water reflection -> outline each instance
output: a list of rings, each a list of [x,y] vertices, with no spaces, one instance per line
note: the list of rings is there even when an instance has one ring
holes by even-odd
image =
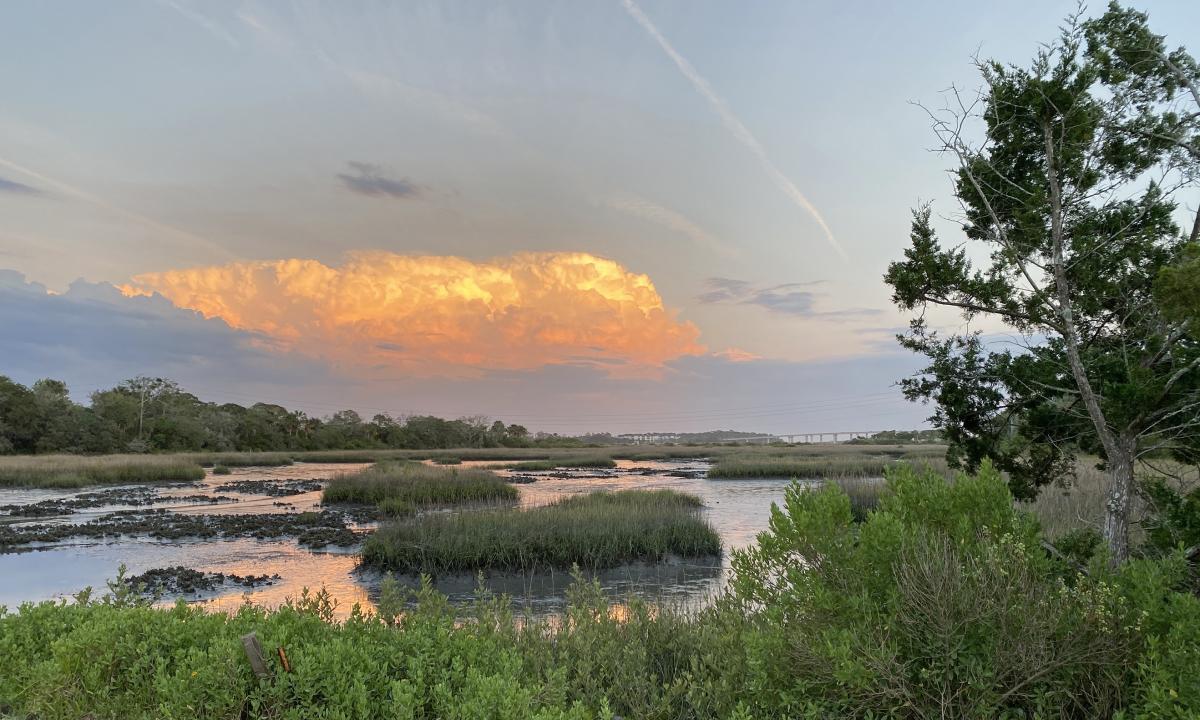
[[[372,608],[379,595],[381,574],[358,566],[356,548],[318,552],[300,547],[291,539],[178,540],[158,541],[147,538],[124,538],[102,541],[77,541],[0,554],[0,605],[14,607],[22,601],[66,597],[87,585],[101,590],[123,562],[131,575],[155,568],[180,565],[206,572],[245,575],[280,575],[280,581],[257,588],[226,587],[184,598],[215,610],[232,611],[246,601],[274,607],[305,589],[325,588],[338,603],[338,615],[346,616],[355,603]],[[705,514],[721,536],[725,552],[721,559],[674,561],[657,564],[634,564],[590,574],[613,599],[634,595],[658,604],[695,608],[724,587],[728,575],[730,549],[747,546],[768,523],[771,503],[781,501],[786,483],[780,480],[706,480],[707,462],[691,461],[618,461],[617,468],[518,473],[534,477],[534,482],[518,485],[521,507],[542,505],[567,495],[632,488],[667,488],[698,495],[705,505]],[[265,485],[299,479],[326,480],[334,474],[356,470],[363,465],[299,464],[283,467],[234,468],[231,475],[208,475],[197,483],[157,486],[153,507],[180,513],[291,513],[318,509],[320,491],[278,496],[221,487],[229,483],[248,480]],[[561,611],[571,574],[559,570],[534,573],[489,573],[483,577],[488,590],[512,596],[516,604],[539,616]],[[435,578],[435,587],[459,604],[475,598],[477,577],[468,574]],[[0,505],[75,497],[84,491],[0,489]],[[115,503],[60,518],[59,522],[85,522],[115,510],[145,508]],[[226,496],[238,501],[199,505],[181,500],[193,495]],[[397,577],[401,584],[414,588],[420,583],[416,577]]]

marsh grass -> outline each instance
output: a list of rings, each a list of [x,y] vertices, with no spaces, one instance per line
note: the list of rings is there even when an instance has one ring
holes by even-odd
[[[496,469],[506,469],[525,472],[548,471],[566,468],[612,468],[617,466],[613,458],[601,455],[593,456],[572,456],[552,459],[523,461],[514,463],[507,463],[490,466]]]
[[[230,475],[232,472],[228,466],[224,465],[215,465],[212,470],[213,475]]]
[[[293,464],[292,454],[287,452],[224,452],[222,453],[190,453],[165,456],[187,459],[206,467],[218,466],[235,467],[270,466],[274,467],[285,466]]]
[[[668,490],[627,490],[574,496],[549,505],[523,510],[489,510],[473,512],[426,514],[411,520],[386,524],[366,541],[361,555],[366,564],[407,573],[439,573],[484,570],[530,571],[553,568],[566,569],[575,564],[588,569],[608,568],[634,561],[660,561],[670,554],[685,557],[720,556],[720,537],[702,516],[699,498]]]
[[[173,455],[116,455],[102,456],[45,455],[41,456],[16,456],[0,457],[0,486],[74,488],[100,484],[129,484],[154,482],[199,480],[205,476],[204,470],[199,464],[185,456]]]
[[[462,458],[455,456],[438,456],[433,458],[432,457],[432,462],[437,465],[462,465]]]
[[[895,461],[886,458],[861,455],[813,456],[806,457],[801,455],[781,456],[755,456],[732,455],[719,458],[709,472],[707,477],[717,479],[762,478],[768,477],[808,479],[839,477],[882,477],[886,468]]]
[[[358,472],[338,475],[331,479],[323,493],[323,503],[352,503],[380,505],[386,501],[388,505],[380,510],[399,508],[401,502],[414,506],[447,505],[477,502],[509,502],[517,500],[518,492],[513,486],[489,471],[474,468],[466,469],[451,468],[412,463],[385,462],[364,469]]]
[[[1085,455],[1077,460],[1075,477],[1062,483],[1054,483],[1043,487],[1035,500],[1019,504],[1037,517],[1047,537],[1053,539],[1059,538],[1075,531],[1086,530],[1098,531],[1102,528],[1108,496],[1108,476],[1099,466],[1099,458]],[[1196,468],[1168,460],[1152,460],[1139,465],[1136,470],[1139,481],[1151,477],[1163,477],[1170,486],[1183,493],[1200,486]],[[1142,525],[1152,510],[1143,494],[1135,493],[1132,498],[1132,515],[1131,536],[1135,543],[1141,542],[1144,537]]]
[[[418,507],[409,501],[398,497],[390,497],[382,500],[377,503],[377,507],[381,515],[389,518],[408,517],[416,514]]]
[[[615,460],[714,459],[721,467],[712,477],[768,477],[779,471],[791,459],[802,472],[813,472],[824,462],[838,474],[863,473],[868,461],[885,462],[893,458],[934,460],[945,451],[943,446],[860,446],[831,444],[785,446],[656,446],[650,449],[619,446],[588,448],[584,453],[578,448],[466,448],[450,450],[417,450],[383,449],[293,452],[245,452],[91,456],[67,455],[23,456],[0,456],[0,486],[83,487],[87,485],[192,480],[201,478],[202,467],[282,466],[295,462],[322,463],[399,463],[405,461],[456,459],[465,462],[535,463],[511,470],[549,470],[562,467],[614,467]],[[754,475],[754,465],[765,468]]]
[[[828,484],[832,484],[841,488],[849,496],[852,516],[858,522],[865,520],[868,514],[877,508],[882,498],[888,491],[886,480],[879,478],[839,477],[824,481]]]

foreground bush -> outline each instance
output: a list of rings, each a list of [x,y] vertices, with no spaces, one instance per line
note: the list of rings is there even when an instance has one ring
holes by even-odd
[[[1101,557],[1082,575],[1051,561],[1040,545],[1040,532],[1033,517],[1015,509],[1004,479],[990,467],[949,484],[938,473],[899,465],[888,472],[889,491],[863,523],[854,522],[848,497],[834,485],[815,492],[793,486],[756,547],[734,556],[736,602],[779,632],[758,636],[752,655],[763,668],[762,686],[777,689],[776,708],[797,716],[864,717],[1110,717],[1121,708],[1158,708],[1145,717],[1189,717],[1200,708],[1200,633],[1200,602],[1177,591],[1185,577],[1182,562],[1131,562],[1112,574]]]
[[[323,493],[323,503],[346,503],[379,504],[389,500],[392,507],[401,502],[413,506],[430,505],[446,505],[475,502],[514,501],[518,496],[518,490],[490,471],[478,469],[461,469],[431,466],[410,462],[381,462],[356,473],[336,475],[328,484]]]
[[[735,554],[733,591],[703,612],[688,616],[635,601],[612,608],[593,583],[575,584],[564,617],[544,622],[514,617],[508,602],[483,596],[465,620],[440,596],[426,589],[410,605],[386,582],[376,616],[357,612],[337,624],[325,596],[305,597],[273,612],[247,606],[231,617],[179,605],[167,611],[130,603],[123,592],[101,601],[29,604],[0,617],[0,715],[46,718],[512,718],[701,718],[755,720],[794,718],[1193,718],[1200,715],[1200,600],[1176,590],[1186,568],[1179,557],[1132,561],[1113,573],[1099,557],[1083,576],[1044,555],[1035,522],[1014,508],[1003,480],[986,466],[979,476],[949,484],[939,475],[898,468],[889,472],[889,490],[862,523],[852,522],[849,499],[835,484],[815,491],[794,485],[755,548]],[[276,676],[261,682],[251,674],[238,637],[256,631]],[[288,674],[272,652],[284,646],[293,671]]]
[[[488,569],[521,570],[580,567],[591,569],[611,567],[633,561],[658,561],[671,554],[685,557],[716,556],[721,552],[719,536],[701,516],[699,498],[667,490],[628,490],[609,493],[600,492],[566,498],[556,503],[532,509],[430,514],[383,526],[366,541],[361,555],[365,563],[407,573],[436,573]]]

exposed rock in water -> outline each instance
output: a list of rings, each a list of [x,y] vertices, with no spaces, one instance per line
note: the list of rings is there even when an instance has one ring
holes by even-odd
[[[131,588],[146,595],[172,594],[191,594],[203,591],[210,591],[228,584],[250,588],[271,584],[282,578],[277,574],[269,576],[265,574],[259,576],[251,575],[244,576],[217,572],[203,572],[181,566],[164,568],[155,568],[138,575],[126,578],[125,582]]]
[[[171,513],[164,510],[131,510],[116,512],[83,524],[54,524],[0,525],[0,552],[8,547],[38,542],[58,542],[74,538],[89,538],[96,539],[121,536],[143,536],[167,540],[187,538],[218,539],[295,537],[302,546],[317,547],[328,545],[350,546],[359,543],[360,536],[347,527],[344,513],[329,511],[296,513],[240,514],[213,514],[191,515]]]
[[[79,510],[110,506],[126,506],[135,507],[162,504],[198,503],[213,504],[228,502],[238,502],[237,498],[221,495],[196,494],[180,496],[162,496],[157,489],[145,487],[129,487],[79,493],[68,497],[45,500],[36,503],[8,505],[0,506],[0,512],[10,516],[33,517],[44,517],[70,515]]]
[[[280,481],[256,480],[240,480],[223,483],[217,486],[216,490],[251,494],[264,495],[274,497],[282,497],[302,494],[321,490],[325,486],[321,481],[313,479],[289,479]]]

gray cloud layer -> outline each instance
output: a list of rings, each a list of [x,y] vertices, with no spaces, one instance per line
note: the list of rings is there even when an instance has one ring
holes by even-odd
[[[882,310],[862,308],[822,311],[816,310],[816,301],[820,294],[803,288],[819,285],[820,281],[801,283],[788,283],[766,287],[757,287],[749,282],[732,278],[710,277],[704,281],[704,292],[697,297],[698,301],[709,304],[737,304],[758,306],[780,314],[804,317],[844,317],[878,315]]]
[[[0,193],[18,194],[25,195],[39,195],[43,193],[36,188],[14,181],[0,177]]]
[[[420,197],[425,191],[424,187],[406,178],[397,179],[388,177],[382,167],[368,163],[356,162],[347,163],[354,174],[341,173],[336,175],[349,190],[358,194],[374,197],[388,197],[400,199],[412,199]]]
[[[179,308],[162,297],[126,297],[110,284],[75,281],[64,294],[49,294],[41,284],[26,281],[21,273],[0,269],[0,373],[26,383],[46,376],[66,379],[76,391],[87,392],[142,373],[233,387],[241,383],[288,383],[303,382],[329,376],[325,368],[309,360],[275,350],[266,337],[232,329],[221,320],[207,320],[195,312]]]

